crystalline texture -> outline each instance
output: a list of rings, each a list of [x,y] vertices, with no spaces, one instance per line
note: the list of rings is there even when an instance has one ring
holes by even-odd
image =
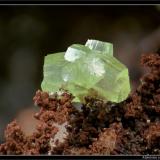
[[[86,44],[84,45],[90,48],[91,50],[95,50],[101,52],[103,54],[108,54],[113,56],[113,44],[106,42],[104,42],[96,40],[87,40]]]
[[[65,60],[72,62],[73,62],[78,59],[85,56],[92,51],[87,47],[83,45],[78,44],[74,44],[72,45],[69,47],[68,47],[67,51],[66,51],[64,56]]]
[[[114,102],[120,102],[127,98],[130,91],[130,86],[128,73],[128,69],[120,62],[113,56],[113,45],[110,43],[94,40],[88,40],[85,45],[75,44],[70,46],[65,53],[59,53],[50,55],[45,57],[44,70],[44,78],[42,84],[42,89],[47,91],[54,92],[58,90],[61,87],[70,91],[76,97],[74,101],[83,101],[84,97],[88,95]]]
[[[46,56],[44,62],[43,71],[43,75],[44,77],[41,85],[42,89],[46,91],[53,92],[58,91],[58,89],[65,85],[65,81],[62,78],[61,74],[63,67],[69,62],[65,61],[64,57],[64,53],[54,53],[56,54],[51,54]]]

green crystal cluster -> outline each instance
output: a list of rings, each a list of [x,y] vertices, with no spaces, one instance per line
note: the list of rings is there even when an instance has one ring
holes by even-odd
[[[56,53],[45,56],[43,72],[44,70],[44,77],[41,86],[44,91],[53,92],[57,91],[61,88],[70,91],[76,98],[73,100],[76,102],[83,101],[85,96],[89,95],[98,98],[118,103],[126,99],[130,91],[130,85],[128,71],[127,67],[117,60],[113,55],[113,44],[96,40],[88,40],[85,45],[78,44],[74,44],[69,47],[66,52]]]

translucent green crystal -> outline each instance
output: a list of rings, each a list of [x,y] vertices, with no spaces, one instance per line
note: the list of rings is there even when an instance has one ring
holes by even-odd
[[[66,86],[66,82],[62,79],[62,75],[61,74],[64,67],[69,62],[65,61],[64,56],[64,52],[61,53],[58,53],[52,54],[45,56],[44,64],[43,69],[43,77],[44,77],[41,85],[42,89],[49,92],[54,92],[58,91],[58,89],[64,86],[65,84]]]
[[[85,45],[75,44],[70,46],[65,53],[58,53],[50,55],[45,57],[44,68],[44,78],[42,84],[42,89],[46,91],[53,92],[58,91],[59,88],[63,88],[68,90],[76,97],[74,101],[83,101],[84,97],[88,95],[114,102],[120,102],[127,98],[130,91],[130,86],[128,73],[128,69],[120,62],[113,56],[113,45],[110,43],[103,42],[95,40],[88,40]]]
[[[80,57],[85,57],[87,54],[92,53],[90,49],[86,46],[78,44],[74,44],[69,47],[68,48],[64,56],[65,60],[72,62],[74,62],[76,60],[82,58]]]
[[[86,44],[84,45],[90,48],[91,50],[95,50],[101,52],[103,54],[112,55],[113,57],[113,44],[112,44],[108,42],[104,42],[96,40],[87,40]]]

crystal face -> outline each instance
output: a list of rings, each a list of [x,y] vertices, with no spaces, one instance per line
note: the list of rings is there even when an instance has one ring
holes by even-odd
[[[130,85],[128,73],[128,69],[120,62],[113,56],[113,45],[110,43],[94,40],[88,40],[85,45],[75,44],[70,46],[65,53],[58,53],[49,55],[45,57],[44,66],[44,77],[41,86],[43,90],[51,92],[56,92],[60,88],[66,89],[72,93],[76,98],[73,100],[76,102],[83,101],[85,96],[89,95],[98,98],[105,99],[109,101],[116,102],[120,102],[126,99],[130,91]]]
[[[87,40],[86,44],[84,45],[90,48],[91,50],[95,50],[101,52],[103,54],[108,54],[113,56],[113,44],[106,42],[104,42],[96,40]]]

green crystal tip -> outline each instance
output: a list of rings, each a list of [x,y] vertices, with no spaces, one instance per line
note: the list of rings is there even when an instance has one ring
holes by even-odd
[[[85,45],[78,44],[74,44],[69,47],[66,52],[58,53],[51,54],[45,57],[43,70],[44,76],[41,86],[44,91],[52,92],[56,92],[60,88],[70,91],[76,98],[73,100],[76,102],[84,100],[84,97],[88,95],[107,100],[113,102],[117,103],[125,100],[130,92],[130,87],[129,76],[127,67],[118,60],[113,56],[113,46],[111,43],[94,40],[88,40]]]

